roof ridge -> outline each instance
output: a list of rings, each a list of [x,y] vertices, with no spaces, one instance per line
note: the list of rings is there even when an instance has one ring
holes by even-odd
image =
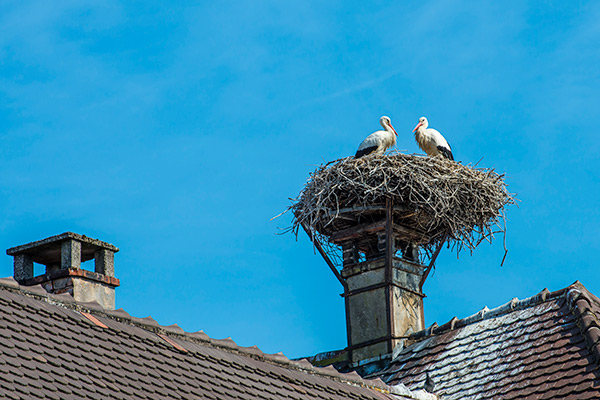
[[[73,310],[80,313],[85,313],[110,319],[120,323],[125,323],[158,334],[165,335],[194,343],[206,345],[223,350],[292,369],[329,378],[340,382],[364,387],[389,394],[395,390],[380,379],[366,379],[361,377],[355,372],[342,373],[331,367],[315,367],[305,359],[295,361],[288,358],[281,352],[270,354],[262,352],[256,345],[248,347],[240,346],[229,337],[224,339],[215,339],[210,337],[202,331],[194,332],[186,332],[176,324],[165,326],[161,325],[151,317],[140,318],[132,316],[121,308],[114,310],[106,310],[96,302],[77,302],[71,296],[63,294],[53,294],[49,293],[39,285],[29,286],[22,286],[10,276],[6,278],[0,278],[0,290],[4,290],[34,298],[47,303]]]
[[[596,364],[600,364],[600,316],[597,311],[600,311],[600,300],[586,289],[584,285],[578,281],[566,292],[567,303],[571,312],[576,318],[577,324],[585,339],[586,344],[592,355]]]
[[[565,295],[570,289],[583,286],[578,280],[568,287],[551,292],[546,288],[535,295],[522,299],[515,297],[508,302],[495,308],[489,309],[486,305],[478,312],[461,319],[454,317],[449,321],[444,324],[438,326],[436,322],[424,329],[410,335],[410,339],[419,341],[426,338],[470,325],[485,320],[493,318],[540,304],[545,302]],[[600,356],[600,346],[599,348],[599,358]]]

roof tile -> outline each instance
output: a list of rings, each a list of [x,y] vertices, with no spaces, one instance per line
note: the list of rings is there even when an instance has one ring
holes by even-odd
[[[593,358],[600,334],[597,325],[600,302],[581,285],[577,283],[570,287],[553,293],[544,292],[529,299],[512,301],[499,308],[479,313],[463,320],[453,320],[436,329],[417,333],[413,336],[416,342],[402,350],[392,364],[382,375],[389,384],[403,383],[414,390],[423,386],[428,372],[436,382],[435,391],[445,399],[472,398],[491,398],[514,399],[540,398],[549,393],[553,396],[565,396],[576,387],[582,395],[600,398],[600,390],[590,385],[598,376],[598,369]]]
[[[265,355],[257,347],[243,348],[230,339],[213,340],[201,332],[189,334],[177,326],[163,327],[150,318],[135,318],[121,310],[105,312],[94,303],[84,304],[65,300],[65,296],[48,296],[42,288],[28,287],[26,293],[12,282],[0,280],[0,362],[12,368],[0,368],[0,386],[6,397],[33,397],[43,399],[84,398],[95,399],[198,398],[283,399],[379,399],[388,397],[377,390],[391,390],[381,383],[363,380],[355,374],[340,374],[333,370],[322,370],[300,362],[289,361],[283,354]],[[19,389],[23,396],[16,394]]]

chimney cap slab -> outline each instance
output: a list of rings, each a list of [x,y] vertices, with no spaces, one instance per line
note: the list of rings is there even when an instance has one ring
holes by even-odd
[[[60,259],[61,243],[71,240],[75,240],[81,242],[81,261],[85,261],[93,259],[96,251],[103,249],[118,253],[119,249],[112,244],[72,232],[66,232],[61,234],[57,235],[11,248],[6,250],[6,254],[12,256],[23,254],[28,255],[35,262],[46,265],[54,263],[60,264]]]

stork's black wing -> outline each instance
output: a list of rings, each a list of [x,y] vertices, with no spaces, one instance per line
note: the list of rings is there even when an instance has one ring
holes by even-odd
[[[437,148],[444,157],[451,160],[454,160],[453,155],[450,149],[444,146],[437,146]]]
[[[371,146],[373,147],[368,147],[363,149],[359,149],[356,153],[354,158],[359,158],[369,154],[377,150],[378,146]]]

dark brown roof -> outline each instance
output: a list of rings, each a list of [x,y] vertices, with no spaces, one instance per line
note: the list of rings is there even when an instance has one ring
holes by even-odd
[[[257,347],[241,348],[229,339],[214,341],[202,332],[186,333],[177,326],[160,326],[151,318],[133,318],[122,310],[106,311],[94,303],[77,303],[68,295],[49,295],[40,286],[21,287],[11,278],[0,279],[0,391],[2,398],[21,399],[280,399],[432,399],[432,395],[422,392],[412,393],[402,386],[391,387],[378,380],[364,380],[356,374],[340,374],[332,368],[315,368],[306,361],[291,361],[281,354],[265,355]]]
[[[378,375],[391,384],[403,383],[411,389],[423,388],[428,378],[434,386],[430,391],[439,395],[441,399],[600,399],[600,377],[598,365],[600,358],[600,300],[587,291],[580,283],[576,283],[564,289],[551,293],[546,290],[531,298],[523,300],[514,299],[505,305],[492,310],[485,308],[477,314],[462,320],[455,319],[440,327],[434,326],[413,336],[414,343],[403,349],[394,360],[389,368]]]

